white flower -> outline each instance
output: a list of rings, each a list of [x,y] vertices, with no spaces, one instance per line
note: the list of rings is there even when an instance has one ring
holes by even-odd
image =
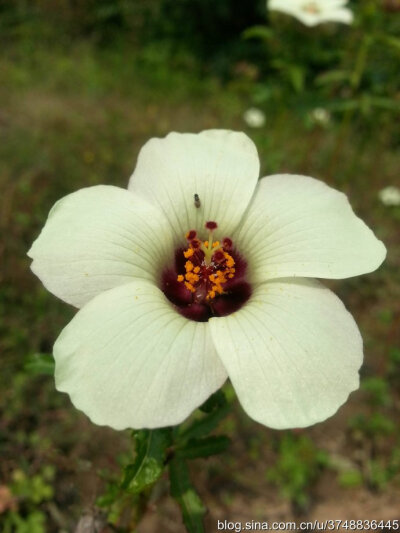
[[[389,206],[399,206],[400,204],[400,190],[398,187],[392,186],[388,186],[381,190],[378,194],[379,198],[384,205]]]
[[[304,427],[330,417],[359,385],[358,370],[362,362],[362,339],[353,318],[332,292],[312,278],[345,278],[373,271],[385,260],[386,248],[353,212],[345,195],[310,177],[291,175],[275,175],[259,179],[259,160],[255,146],[245,134],[221,130],[208,130],[197,135],[172,133],[163,139],[151,139],[142,149],[127,191],[113,186],[95,186],[72,193],[55,204],[43,230],[29,252],[33,270],[53,294],[81,309],[58,337],[54,349],[57,389],[69,393],[73,403],[95,422],[117,428],[151,428],[179,424],[230,377],[244,410],[255,420],[273,428]]]
[[[265,125],[266,120],[265,113],[261,110],[257,108],[250,108],[243,113],[243,118],[247,125],[252,128],[259,128]]]
[[[353,20],[353,14],[351,10],[345,6],[349,0],[269,0],[267,4],[268,9],[282,12],[296,18],[306,26],[315,26],[321,23],[330,22],[339,22],[347,24],[351,24]]]
[[[310,114],[312,120],[317,124],[321,125],[322,126],[328,126],[331,120],[331,115],[329,111],[323,108],[318,107],[312,110]]]

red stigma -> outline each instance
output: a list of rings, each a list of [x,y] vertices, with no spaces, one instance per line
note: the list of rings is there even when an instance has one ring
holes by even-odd
[[[186,237],[188,241],[191,241],[196,238],[197,234],[198,233],[194,230],[189,230],[191,231],[187,232]]]
[[[196,250],[200,249],[201,243],[201,241],[199,239],[195,238],[190,241],[190,246],[195,250]]]
[[[213,255],[212,259],[216,262],[219,263],[223,262],[225,260],[225,256],[222,250],[217,250]]]
[[[210,231],[211,231],[215,230],[218,226],[216,222],[212,221],[208,221],[207,223],[206,221],[205,228],[208,229]]]
[[[223,239],[222,243],[224,250],[228,251],[232,249],[233,243],[231,239],[227,237]]]

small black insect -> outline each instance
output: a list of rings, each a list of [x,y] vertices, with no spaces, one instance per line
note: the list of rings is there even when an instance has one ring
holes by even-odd
[[[196,208],[200,208],[201,204],[199,196],[196,192],[194,195],[194,204]]]

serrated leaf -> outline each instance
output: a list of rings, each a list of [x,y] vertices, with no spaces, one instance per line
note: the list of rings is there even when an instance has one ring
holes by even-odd
[[[176,450],[176,456],[185,459],[192,459],[200,457],[207,457],[222,453],[230,446],[230,439],[226,436],[211,436],[205,438],[188,440],[183,447]]]
[[[34,353],[28,357],[24,367],[27,372],[32,375],[54,375],[55,365],[54,359],[51,355],[42,353]]]
[[[157,430],[143,430],[135,432],[134,436],[136,443],[136,457],[134,462],[125,468],[125,474],[120,487],[132,493],[139,493],[154,484],[160,477],[164,469],[164,464],[168,447],[171,443],[171,434],[170,429],[161,429]]]
[[[170,471],[170,487],[171,495],[177,502],[180,506],[184,523],[189,533],[204,533],[203,518],[206,510],[200,498],[190,480],[188,468],[186,462],[176,457],[171,460],[169,467]]]
[[[230,410],[230,404],[226,403],[226,404],[221,406],[217,408],[212,412],[206,415],[201,418],[196,420],[187,428],[183,431],[179,437],[179,441],[186,440],[193,438],[203,437],[208,434],[212,431],[218,426],[219,422],[229,414]]]

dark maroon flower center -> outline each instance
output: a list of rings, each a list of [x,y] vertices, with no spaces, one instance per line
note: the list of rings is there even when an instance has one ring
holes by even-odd
[[[251,287],[245,278],[247,263],[234,246],[230,238],[224,238],[221,243],[213,240],[213,233],[217,228],[217,224],[211,220],[204,225],[209,232],[209,239],[203,242],[199,239],[195,230],[191,230],[185,235],[188,242],[188,248],[178,248],[175,252],[174,265],[162,271],[161,286],[164,293],[182,315],[189,319],[202,322],[208,321],[212,316],[226,316],[236,311],[245,304],[251,294]]]

